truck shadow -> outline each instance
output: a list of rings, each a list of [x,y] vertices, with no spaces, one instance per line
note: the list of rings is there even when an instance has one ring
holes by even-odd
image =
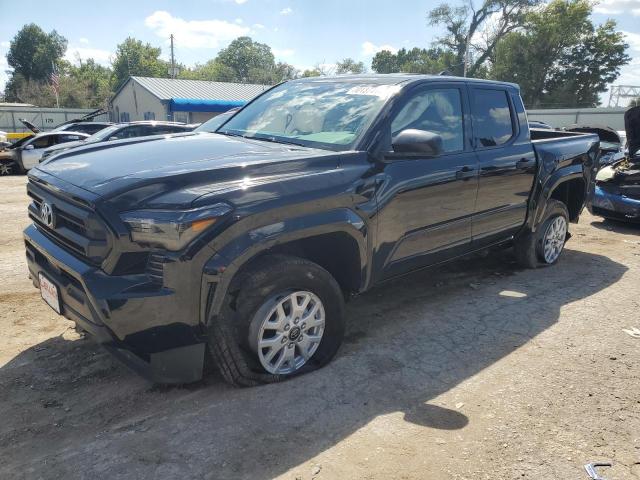
[[[617,282],[628,268],[602,256],[567,249],[559,266],[531,271],[517,271],[508,252],[500,252],[487,258],[473,258],[425,271],[380,286],[348,304],[348,329],[346,341],[335,361],[320,371],[280,384],[251,389],[231,389],[214,375],[195,387],[166,389],[151,388],[87,341],[74,342],[53,338],[24,352],[0,369],[0,417],[8,419],[0,428],[0,445],[5,461],[0,463],[0,476],[10,478],[26,470],[39,475],[72,478],[95,474],[121,478],[228,478],[269,479],[293,469],[340,442],[382,415],[401,415],[405,421],[424,429],[422,436],[436,436],[439,430],[463,430],[473,419],[451,405],[436,405],[434,399],[526,344],[557,322],[562,307],[593,295]],[[300,477],[309,478],[307,468]],[[51,400],[48,409],[42,399]]]

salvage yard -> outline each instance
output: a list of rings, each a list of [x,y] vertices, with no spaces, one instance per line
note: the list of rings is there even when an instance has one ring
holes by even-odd
[[[21,232],[27,224],[25,176],[0,178],[1,233],[0,268],[3,289],[0,295],[0,452],[0,478],[34,478],[383,479],[588,479],[582,465],[591,461],[613,462],[613,467],[599,469],[607,480],[640,479],[640,340],[631,329],[640,327],[640,227],[602,221],[585,212],[557,266],[525,271],[515,268],[510,252],[468,259],[442,268],[424,271],[379,287],[347,304],[347,340],[334,361],[322,370],[284,383],[249,389],[232,389],[214,374],[198,384],[180,388],[153,387],[75,331],[72,323],[56,315],[42,300],[27,277]]]

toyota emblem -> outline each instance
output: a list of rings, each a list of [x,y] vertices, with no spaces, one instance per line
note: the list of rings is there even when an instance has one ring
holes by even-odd
[[[42,202],[40,209],[40,217],[44,224],[50,228],[54,228],[54,220],[53,209],[51,205],[46,202]]]

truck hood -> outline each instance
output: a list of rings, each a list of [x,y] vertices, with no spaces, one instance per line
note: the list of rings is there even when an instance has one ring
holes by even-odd
[[[564,127],[565,132],[566,131],[584,133],[594,133],[598,135],[601,142],[605,142],[608,144],[617,144],[619,149],[621,143],[621,139],[617,132],[611,128],[606,126],[598,125],[576,125],[578,124]]]
[[[107,142],[81,146],[61,153],[42,163],[36,169],[106,199],[118,199],[117,203],[133,205],[144,203],[151,198],[166,197],[166,203],[173,205],[190,203],[196,198],[220,189],[220,183],[240,181],[244,178],[290,175],[296,172],[304,172],[309,162],[315,163],[314,168],[328,169],[335,168],[335,152],[208,133],[188,133],[168,136],[142,137],[123,141]],[[326,162],[314,162],[324,157]]]

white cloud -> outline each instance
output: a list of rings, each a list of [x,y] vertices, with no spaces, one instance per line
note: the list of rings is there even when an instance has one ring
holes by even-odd
[[[594,6],[594,12],[609,15],[614,15],[631,14],[635,16],[640,16],[640,0],[603,0]]]
[[[234,0],[236,4],[240,4],[239,5],[243,4],[247,2],[247,0]]]
[[[373,56],[377,53],[381,51],[389,51],[392,53],[396,53],[398,49],[390,45],[382,45],[378,46],[369,41],[365,41],[362,45],[362,55],[368,57]]]
[[[289,15],[294,11],[289,7],[283,8],[280,12],[281,15]]]
[[[85,44],[85,45],[90,43],[88,39],[83,37],[79,39],[79,43],[84,44]]]
[[[1,42],[0,43],[0,47],[7,48],[10,46],[10,42],[8,41],[3,41]]]
[[[221,42],[225,42],[247,34],[250,30],[248,27],[239,25],[222,20],[213,19],[209,20],[185,20],[179,17],[175,17],[165,11],[157,11],[145,19],[145,25],[161,38],[168,39],[171,34],[174,34],[175,42],[177,45],[189,48],[217,48]]]
[[[241,24],[243,23],[243,19],[239,18],[236,18],[235,21],[236,24]]]
[[[625,41],[629,44],[630,50],[634,51],[640,54],[640,34],[638,33],[629,32],[625,31],[621,31],[625,37]]]
[[[84,61],[90,58],[92,58],[99,64],[107,66],[111,63],[112,52],[105,50],[93,48],[69,46],[65,55],[65,59],[70,62],[77,64],[79,59]]]
[[[258,29],[264,29],[265,27],[264,25],[259,23],[255,23],[254,25],[253,23],[253,28]]]
[[[277,57],[290,57],[295,54],[295,50],[293,49],[286,49],[288,48],[282,49],[272,48],[272,50],[273,54]]]

